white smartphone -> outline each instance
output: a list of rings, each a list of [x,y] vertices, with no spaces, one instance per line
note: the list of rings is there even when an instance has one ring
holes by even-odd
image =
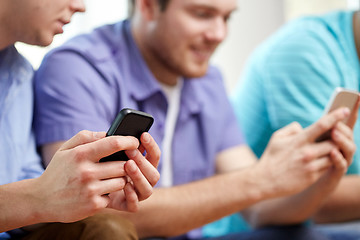
[[[331,97],[326,108],[325,109],[324,114],[326,114],[341,107],[345,107],[349,108],[351,112],[356,111],[355,107],[360,95],[359,92],[338,87],[339,88],[336,88]],[[330,138],[330,132],[332,131],[328,131],[318,138],[317,141],[322,141]],[[348,124],[349,117],[345,119],[342,121],[346,124]]]
[[[329,103],[325,109],[325,114],[326,114],[341,107],[348,107],[351,112],[355,110],[355,106],[358,100],[360,95],[359,92],[338,87],[339,88],[336,88],[333,94],[330,99]],[[348,118],[344,119],[344,123],[348,123]]]

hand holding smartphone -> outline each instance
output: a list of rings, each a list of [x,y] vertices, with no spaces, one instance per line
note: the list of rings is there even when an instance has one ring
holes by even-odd
[[[354,111],[356,111],[359,109],[355,109],[355,107],[358,101],[359,97],[360,96],[358,92],[338,87],[339,88],[336,88],[333,94],[330,99],[329,103],[325,109],[324,114],[327,114],[337,109],[342,107],[346,107],[350,110],[351,114],[348,116],[352,116]],[[328,131],[318,138],[316,141],[319,142],[330,138],[331,131]],[[349,117],[345,119],[344,118],[343,122],[348,125]]]
[[[143,132],[147,132],[150,128],[154,122],[154,118],[149,114],[139,111],[128,108],[123,108],[119,113],[115,119],[107,132],[106,136],[118,135],[125,136],[133,136],[140,140],[140,136],[141,136]],[[125,161],[129,160],[127,156],[124,151],[120,151],[115,153],[104,158],[100,159],[100,162],[113,161]]]

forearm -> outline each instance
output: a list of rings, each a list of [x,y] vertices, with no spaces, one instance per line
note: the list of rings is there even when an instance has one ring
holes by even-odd
[[[341,179],[342,174],[332,175],[330,176],[331,172],[327,172],[320,180],[307,189],[295,195],[291,196],[268,200],[260,203],[244,211],[245,218],[255,227],[259,227],[269,225],[278,225],[297,224],[305,221],[310,218],[316,213],[336,187]]]
[[[252,170],[246,171],[236,172],[225,174],[215,176],[211,178],[187,184],[170,188],[156,189],[153,195],[147,200],[141,203],[139,212],[134,214],[122,213],[129,219],[133,221],[141,238],[148,237],[168,237],[182,234],[232,213],[237,212],[261,200],[271,197],[269,193],[260,189],[267,189]]]
[[[315,213],[314,219],[316,222],[321,223],[339,222],[355,220],[360,218],[360,177],[353,175],[351,176],[344,176],[340,182],[336,189],[329,197],[316,214]]]
[[[36,180],[33,179],[29,180],[25,180],[4,185],[0,186],[0,232],[2,232],[21,227],[41,222],[42,220],[41,215],[41,211],[38,207],[42,205],[39,203],[37,204],[33,201],[37,201],[33,194],[32,189],[33,191]]]

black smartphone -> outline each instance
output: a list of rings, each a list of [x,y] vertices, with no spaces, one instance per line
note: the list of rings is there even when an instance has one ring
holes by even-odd
[[[106,136],[118,135],[127,136],[133,136],[140,140],[140,136],[141,136],[143,132],[148,132],[154,121],[154,118],[150,114],[132,109],[128,108],[123,108],[119,113],[113,122],[108,131]],[[124,151],[120,151],[108,156],[101,159],[100,158],[100,162],[113,161],[125,161],[129,160],[127,156]]]

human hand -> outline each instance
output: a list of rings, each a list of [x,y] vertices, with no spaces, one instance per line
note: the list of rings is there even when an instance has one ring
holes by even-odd
[[[143,133],[141,137],[141,145],[138,150],[125,151],[129,158],[125,165],[125,170],[130,181],[126,185],[123,191],[114,192],[110,194],[111,202],[108,207],[124,211],[134,212],[138,210],[138,202],[146,199],[153,193],[153,188],[160,178],[160,175],[156,168],[159,162],[160,156],[160,149],[149,133]],[[145,157],[142,155],[146,151]]]
[[[298,193],[317,181],[333,165],[332,160],[334,156],[330,159],[328,155],[338,147],[331,140],[319,142],[315,142],[318,137],[327,131],[335,127],[335,125],[350,115],[348,109],[343,108],[334,111],[326,115],[308,128],[304,129],[297,123],[293,123],[275,132],[270,140],[269,144],[260,160],[259,164],[256,166],[259,173],[264,179],[266,187],[270,194],[277,196],[283,196]]]
[[[39,206],[38,213],[38,217],[44,222],[71,222],[79,220],[91,215],[104,208],[110,203],[110,198],[105,194],[117,191],[124,189],[126,182],[126,177],[125,162],[118,161],[99,163],[99,159],[121,150],[137,150],[139,143],[137,139],[133,137],[115,136],[105,137],[105,133],[100,133],[85,131],[81,131],[68,141],[64,143],[56,153],[45,171],[36,181],[33,198],[28,200],[37,202],[36,206]]]
[[[331,131],[331,138],[333,142],[337,145],[337,148],[333,150],[330,155],[334,166],[331,172],[333,173],[344,174],[349,166],[351,165],[353,157],[355,153],[356,149],[356,145],[354,142],[353,129],[358,117],[358,112],[360,105],[360,96],[358,101],[355,107],[354,106],[355,111],[353,111],[348,120],[347,125],[342,122],[337,123]]]

